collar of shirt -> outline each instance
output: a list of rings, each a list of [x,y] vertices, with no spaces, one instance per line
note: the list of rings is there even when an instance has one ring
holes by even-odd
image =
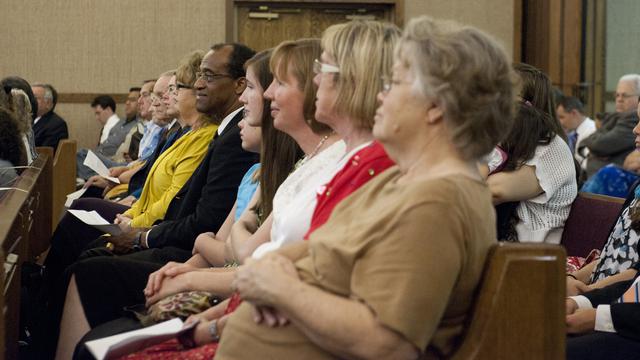
[[[220,124],[217,130],[218,135],[221,135],[224,130],[229,123],[236,115],[236,114],[244,109],[244,107],[242,106],[225,117]]]
[[[34,119],[33,124],[35,125],[41,118],[42,117],[38,117]]]

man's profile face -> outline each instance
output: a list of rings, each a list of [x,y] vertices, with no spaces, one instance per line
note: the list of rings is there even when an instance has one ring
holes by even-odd
[[[639,97],[637,92],[632,81],[619,81],[616,88],[615,99],[615,106],[616,112],[628,112],[636,109],[638,104]]]
[[[198,78],[194,85],[196,92],[196,109],[202,113],[221,116],[231,105],[237,101],[238,95],[235,91],[236,82],[229,73],[228,68],[228,63],[232,50],[232,46],[226,46],[218,50],[210,50],[204,57],[201,63],[200,71],[205,75]]]
[[[127,119],[130,119],[136,116],[138,112],[138,99],[140,96],[140,92],[136,91],[130,91],[125,101],[125,114]]]
[[[105,109],[100,105],[95,105],[97,106],[93,107],[95,117],[97,121],[103,125],[105,125],[107,121],[112,114],[112,113],[109,108]]]
[[[37,86],[36,87],[32,87],[32,91],[37,101],[38,106],[37,117],[41,117],[42,116],[51,110],[52,106],[52,100],[48,99],[45,99],[45,88]]]
[[[138,99],[138,109],[141,117],[147,120],[151,119],[152,115],[150,111],[151,101],[151,96],[153,89],[154,82],[147,82],[141,87],[140,96]]]

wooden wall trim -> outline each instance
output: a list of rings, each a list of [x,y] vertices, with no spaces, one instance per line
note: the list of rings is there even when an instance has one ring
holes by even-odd
[[[128,95],[127,93],[70,93],[58,93],[58,103],[75,104],[80,104],[91,103],[97,96],[104,95],[108,95],[115,99],[115,103],[124,103]]]
[[[395,0],[343,0],[339,1],[335,0],[277,0],[273,1],[259,0],[232,0],[233,4],[252,3],[266,3],[270,2],[277,3],[312,3],[335,4],[389,4],[394,5],[398,2]]]
[[[523,26],[522,22],[523,12],[523,0],[514,0],[514,19],[513,42],[513,62],[522,62],[522,48]]]

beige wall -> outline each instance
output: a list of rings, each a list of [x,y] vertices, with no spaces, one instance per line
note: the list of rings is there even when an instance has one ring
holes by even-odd
[[[405,23],[412,17],[423,15],[429,15],[435,18],[451,19],[466,24],[475,26],[494,36],[503,46],[507,54],[512,57],[513,53],[514,35],[514,4],[516,0],[405,0]]]
[[[52,83],[60,93],[126,93],[129,87],[139,85],[142,80],[155,77],[160,73],[175,67],[181,56],[194,49],[205,49],[214,43],[224,41],[225,18],[224,13],[224,0],[199,0],[177,1],[155,0],[112,0],[108,1],[68,0],[59,1],[43,0],[14,1],[10,0],[0,0],[0,64],[0,78],[10,74],[20,75],[31,82],[38,81]],[[81,146],[93,146],[97,140],[99,130],[88,104],[59,104],[59,113],[68,121],[72,137],[78,139]],[[119,104],[118,114],[122,115],[123,104]]]
[[[181,56],[194,49],[205,49],[213,43],[225,41],[225,0],[194,0],[182,1],[150,0],[126,1],[122,0],[100,1],[76,0],[53,1],[49,0],[34,0],[22,1],[0,0],[0,69],[0,78],[10,74],[20,75],[30,81],[50,82],[62,93],[124,93],[144,79],[156,77],[161,72],[175,67]],[[440,18],[447,18],[474,25],[492,34],[502,42],[507,52],[511,55],[513,44],[513,0],[405,0],[405,21],[411,17],[426,14]],[[100,129],[88,104],[58,104],[58,113],[68,121],[71,137],[77,139],[81,147],[94,146]],[[118,104],[118,113],[122,116],[123,104]]]

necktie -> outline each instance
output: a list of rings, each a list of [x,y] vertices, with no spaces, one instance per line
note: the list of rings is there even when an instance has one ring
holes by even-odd
[[[575,150],[577,142],[578,135],[576,131],[574,130],[568,134],[568,143],[572,154],[575,153]]]

